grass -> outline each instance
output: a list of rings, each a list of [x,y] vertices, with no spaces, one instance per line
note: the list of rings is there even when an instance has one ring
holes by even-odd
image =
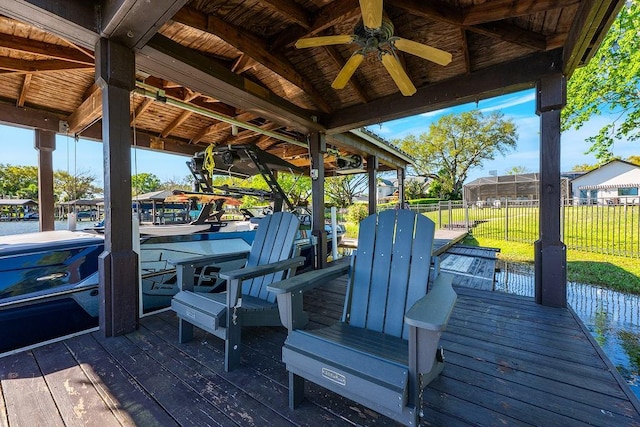
[[[640,294],[640,263],[637,258],[632,258],[573,250],[567,250],[567,277],[569,281],[600,286],[627,293]],[[500,248],[499,259],[509,262],[534,263],[534,249],[532,244],[528,243],[509,242],[501,239],[494,239],[479,237],[467,237],[463,243],[478,246]]]

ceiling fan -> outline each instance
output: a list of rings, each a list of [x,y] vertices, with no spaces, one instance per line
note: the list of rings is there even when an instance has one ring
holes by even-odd
[[[423,44],[392,35],[394,34],[394,27],[390,20],[383,15],[383,0],[359,0],[362,16],[362,20],[356,27],[353,35],[342,35],[311,37],[299,39],[294,46],[302,48],[355,43],[360,47],[351,56],[336,77],[331,86],[335,89],[343,89],[367,54],[377,55],[403,95],[410,96],[415,93],[416,89],[398,59],[396,52],[398,50],[411,54],[444,66],[450,63],[453,55],[445,51]]]

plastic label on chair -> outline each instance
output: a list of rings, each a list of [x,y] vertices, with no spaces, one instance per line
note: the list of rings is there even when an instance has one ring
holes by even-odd
[[[197,314],[196,311],[190,309],[186,309],[185,312],[186,316],[192,319],[196,319]]]
[[[323,367],[322,370],[322,376],[325,378],[342,386],[346,386],[346,377],[343,375],[335,371]]]

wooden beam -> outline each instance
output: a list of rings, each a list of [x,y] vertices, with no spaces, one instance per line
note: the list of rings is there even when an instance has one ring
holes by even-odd
[[[30,86],[32,75],[33,74],[27,73],[29,74],[25,74],[23,82],[18,99],[15,106],[20,107],[24,106],[26,96]]]
[[[27,73],[34,74],[65,71],[72,70],[89,71],[94,72],[94,66],[88,66],[88,65],[54,59],[55,60],[39,60],[35,61],[4,57],[0,57],[0,69],[9,71],[20,74]]]
[[[527,48],[539,51],[543,51],[547,50],[547,38],[543,34],[527,30],[515,25],[505,22],[495,22],[493,23],[464,27],[469,31],[518,45]]]
[[[243,53],[238,58],[235,62],[231,69],[231,71],[237,74],[241,74],[246,71],[256,66],[257,62],[247,55]]]
[[[478,70],[470,74],[431,84],[419,88],[417,94],[411,97],[404,97],[399,93],[375,100],[365,105],[352,106],[335,112],[322,120],[330,134],[343,132],[369,125],[445,108],[533,87],[536,81],[545,76],[558,71],[562,65],[562,51],[558,50],[536,53],[516,60]]]
[[[59,45],[7,34],[0,33],[0,46],[11,51],[45,56],[49,58],[72,62],[92,67],[94,66],[94,59],[76,49],[69,47]]]
[[[462,25],[474,25],[503,20],[516,17],[529,15],[546,11],[563,8],[580,3],[580,0],[520,0],[516,1],[510,0],[493,0],[488,2],[473,4],[463,9]]]
[[[200,93],[192,90],[176,83],[170,83],[158,78],[153,77],[149,77],[143,82],[157,88],[164,89],[166,96],[179,100],[189,102],[199,107],[228,116],[232,116],[236,114],[236,110],[233,106],[220,102],[210,102]]]
[[[67,118],[59,114],[49,111],[27,107],[17,107],[11,104],[0,103],[0,123],[11,125],[17,125],[22,127],[35,128],[57,132],[59,131],[59,122]]]
[[[254,113],[258,116],[306,133],[313,129],[324,129],[315,118],[317,113],[302,109],[251,81],[232,73],[227,69],[196,52],[188,49],[160,35],[156,35],[137,55],[136,64],[139,70],[168,80],[175,81],[204,95],[218,99],[239,109]]]
[[[313,36],[326,29],[333,26],[342,21],[351,19],[360,14],[360,10],[358,0],[336,0],[324,6],[313,15],[313,20],[308,29],[297,25],[291,26],[282,31],[269,42],[272,51],[278,51],[283,48],[291,45],[300,38]]]
[[[39,231],[52,231],[55,229],[54,216],[55,210],[54,187],[54,178],[52,153],[56,147],[55,139],[56,133],[52,131],[48,131],[40,129],[36,129],[35,136],[35,147],[38,152],[38,194],[39,216]]]
[[[539,239],[535,243],[535,292],[536,302],[543,305],[566,308],[567,304],[566,261],[566,247],[561,240],[561,155],[561,128],[560,121],[561,111],[566,103],[566,78],[560,73],[540,79],[537,85],[536,112],[540,117],[540,180]]]
[[[98,264],[99,274],[100,306],[99,321],[101,331],[105,337],[119,336],[137,329],[139,318],[139,294],[138,255],[133,249],[132,234],[131,199],[131,129],[127,126],[130,116],[130,91],[134,88],[135,79],[134,54],[130,49],[106,39],[101,39],[96,46],[96,81],[102,94],[102,109],[104,113],[102,124],[104,169],[105,223],[104,252],[100,255]]]
[[[90,94],[74,112],[68,117],[69,133],[72,134],[81,133],[83,129],[87,128],[101,117],[102,113],[102,92],[98,86],[94,85]]]
[[[385,149],[379,145],[375,145],[359,136],[349,132],[326,135],[327,142],[336,147],[348,152],[361,155],[365,157],[369,155],[374,155],[377,159],[379,164],[384,164],[391,167],[391,169],[406,168],[410,161],[407,156],[403,158],[397,156],[390,150]]]
[[[192,144],[197,144],[208,135],[214,133],[224,131],[231,128],[231,124],[224,122],[219,122],[212,125],[208,126],[204,128],[193,137],[190,142]],[[243,113],[233,118],[240,121],[247,121],[255,118],[255,115],[251,113]]]
[[[568,78],[572,75],[576,68],[585,63],[592,57],[595,52],[593,51],[594,41],[598,45],[608,30],[615,19],[621,7],[625,4],[625,0],[582,0],[576,16],[569,31],[564,49],[563,64],[563,72]],[[602,22],[605,16],[609,17],[608,21]]]
[[[145,97],[141,104],[137,107],[134,113],[131,118],[130,125],[130,126],[134,126],[138,118],[151,106],[154,101],[152,98],[147,98]]]
[[[325,177],[324,160],[323,158],[327,148],[325,134],[315,132],[310,135],[309,142],[309,152],[311,156],[312,200],[312,235],[316,237],[317,241],[315,248],[315,269],[325,268],[327,261],[327,234],[325,229],[324,208],[324,185]]]
[[[34,0],[8,0],[2,2],[2,14],[22,22],[30,24],[56,35],[60,36],[76,44],[93,50],[98,39],[97,18],[97,12],[94,3],[83,0],[58,0],[54,1]]]
[[[168,136],[169,134],[183,123],[190,117],[194,114],[190,111],[183,111],[180,115],[173,120],[161,133],[161,137],[164,138]]]
[[[254,138],[262,134],[260,134],[252,130],[243,130],[239,132],[237,136],[231,136],[224,142],[230,144],[238,144],[245,143],[249,139]],[[279,127],[272,122],[268,122],[258,127],[264,130],[270,131]]]
[[[277,13],[294,22],[304,28],[309,29],[310,16],[305,9],[293,0],[259,0],[259,3],[272,11]]]
[[[110,39],[130,48],[138,49],[145,45],[148,40],[155,35],[161,26],[168,21],[182,7],[186,4],[187,0],[154,0],[151,7],[148,0],[112,0],[103,2],[102,1],[100,35]]]
[[[471,73],[471,64],[470,55],[467,37],[467,32],[464,28],[460,28],[461,40],[462,52],[462,56],[464,59],[464,66],[466,75]]]
[[[266,42],[243,29],[230,24],[214,15],[206,15],[194,9],[185,7],[174,16],[173,20],[204,32],[216,35],[231,45],[291,83],[304,91],[324,113],[331,111],[331,107],[325,100],[322,94],[303,76],[296,71],[294,66],[283,55],[270,53]]]
[[[430,2],[425,2],[417,0],[388,0],[388,3],[403,9],[416,16],[422,17],[451,25],[456,26],[497,39],[514,43],[538,50],[543,51],[547,49],[545,38],[542,34],[537,33],[506,23],[494,23],[494,25],[476,26],[465,24],[463,20],[463,12],[459,9],[448,7],[442,4],[435,5]],[[544,42],[539,42],[540,38]]]

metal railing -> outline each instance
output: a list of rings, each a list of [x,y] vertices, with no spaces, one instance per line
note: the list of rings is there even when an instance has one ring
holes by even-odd
[[[640,205],[635,198],[627,200],[591,199],[586,203],[574,203],[574,198],[561,203],[561,239],[570,249],[628,257],[640,257]],[[538,200],[515,200],[504,199],[495,201],[470,204],[460,201],[448,201],[427,205],[412,205],[410,209],[428,216],[441,228],[457,229],[464,228],[474,236],[526,243],[533,243],[538,239],[540,214]]]

